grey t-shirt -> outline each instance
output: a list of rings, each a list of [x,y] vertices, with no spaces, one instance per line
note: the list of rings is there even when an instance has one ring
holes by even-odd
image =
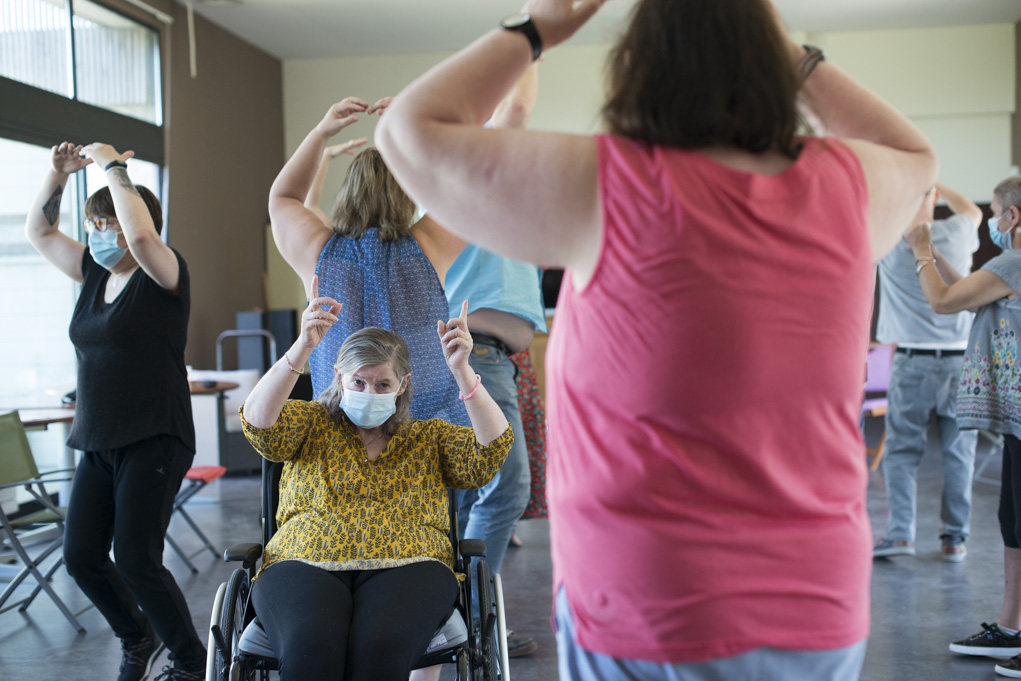
[[[879,262],[880,293],[879,316],[877,327],[877,341],[919,347],[965,347],[974,314],[966,311],[949,315],[936,314],[924,296],[915,269],[915,257],[906,243],[902,241]],[[972,255],[979,245],[977,229],[971,219],[962,215],[955,215],[946,220],[937,220],[932,223],[933,243],[957,271],[966,276],[971,271]]]

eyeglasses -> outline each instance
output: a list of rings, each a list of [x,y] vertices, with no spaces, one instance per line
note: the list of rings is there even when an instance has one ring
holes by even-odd
[[[86,219],[83,222],[84,227],[87,232],[97,231],[98,232],[105,232],[111,224],[116,224],[117,222],[115,218],[110,218],[103,216]]]

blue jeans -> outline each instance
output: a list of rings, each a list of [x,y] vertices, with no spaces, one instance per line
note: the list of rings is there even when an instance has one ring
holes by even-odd
[[[515,524],[526,508],[530,495],[531,478],[526,444],[518,405],[514,363],[503,352],[490,345],[476,342],[469,360],[470,367],[481,377],[484,386],[500,407],[514,432],[514,442],[505,462],[495,477],[481,489],[462,491],[460,495],[459,520],[461,537],[485,540],[487,547],[487,559],[491,573],[499,572]]]
[[[705,662],[691,663],[662,663],[643,660],[617,658],[585,650],[577,644],[565,590],[561,588],[556,597],[555,611],[559,674],[561,681],[718,681],[740,679],[780,679],[792,681],[807,679],[822,681],[858,681],[866,650],[866,639],[845,648],[827,650],[784,650],[772,648],[761,648],[731,657],[711,659]]]
[[[963,356],[941,357],[896,353],[892,365],[888,409],[885,420],[887,439],[883,467],[889,507],[886,538],[897,541],[914,541],[916,532],[916,473],[926,449],[928,428],[931,415],[935,412],[941,440],[944,474],[941,514],[944,533],[967,539],[970,532],[972,482],[977,435],[975,430],[963,431],[958,428],[956,420],[956,399]]]

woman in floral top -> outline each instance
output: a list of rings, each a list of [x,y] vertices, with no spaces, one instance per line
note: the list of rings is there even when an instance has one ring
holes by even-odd
[[[242,409],[244,431],[255,448],[267,459],[286,462],[281,477],[277,532],[266,548],[264,565],[253,587],[253,603],[281,663],[281,679],[407,680],[412,665],[422,656],[433,634],[453,608],[458,590],[448,536],[447,487],[479,488],[491,479],[502,465],[514,436],[503,414],[467,363],[472,346],[464,316],[436,324],[447,365],[457,382],[473,428],[455,426],[440,420],[409,420],[411,366],[406,343],[394,332],[370,327],[354,333],[342,344],[335,367],[336,380],[314,403],[287,399],[301,368],[336,319],[341,304],[329,297],[318,297],[318,282],[314,278],[311,302],[303,314],[301,336],[255,387]]]
[[[957,653],[1012,658],[995,666],[998,674],[1021,678],[1021,503],[1021,366],[1018,355],[1018,342],[1021,335],[1021,239],[1016,228],[1021,221],[1021,177],[1011,177],[996,186],[991,203],[993,216],[988,222],[990,237],[1004,251],[977,271],[962,277],[931,244],[931,232],[927,223],[912,226],[904,236],[916,257],[916,267],[922,289],[935,312],[950,314],[970,309],[977,311],[971,330],[957,397],[957,419],[960,427],[984,429],[1003,434],[1004,442],[1002,480],[998,517],[1004,544],[1006,587],[1002,608],[993,625],[982,623],[982,632],[950,644],[950,650]]]

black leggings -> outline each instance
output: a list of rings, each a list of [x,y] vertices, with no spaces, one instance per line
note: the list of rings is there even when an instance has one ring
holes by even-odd
[[[330,572],[298,561],[288,560],[271,565],[258,576],[253,585],[253,603],[280,663],[281,680],[294,681],[407,681],[412,665],[421,658],[434,634],[452,610],[458,594],[457,581],[450,569],[440,562],[429,560],[390,569]]]
[[[998,514],[1002,538],[1007,548],[1021,548],[1021,440],[1012,435],[1007,434],[1003,436],[1004,442],[1000,496]]]
[[[75,474],[67,512],[64,557],[68,572],[107,620],[118,637],[129,641],[142,637],[148,630],[147,619],[171,652],[170,657],[186,669],[204,667],[205,647],[197,634],[183,594],[173,577],[163,564],[164,537],[172,512],[173,502],[194,455],[174,436],[157,436],[125,447],[97,452],[85,452]],[[116,565],[109,558],[112,542]]]

